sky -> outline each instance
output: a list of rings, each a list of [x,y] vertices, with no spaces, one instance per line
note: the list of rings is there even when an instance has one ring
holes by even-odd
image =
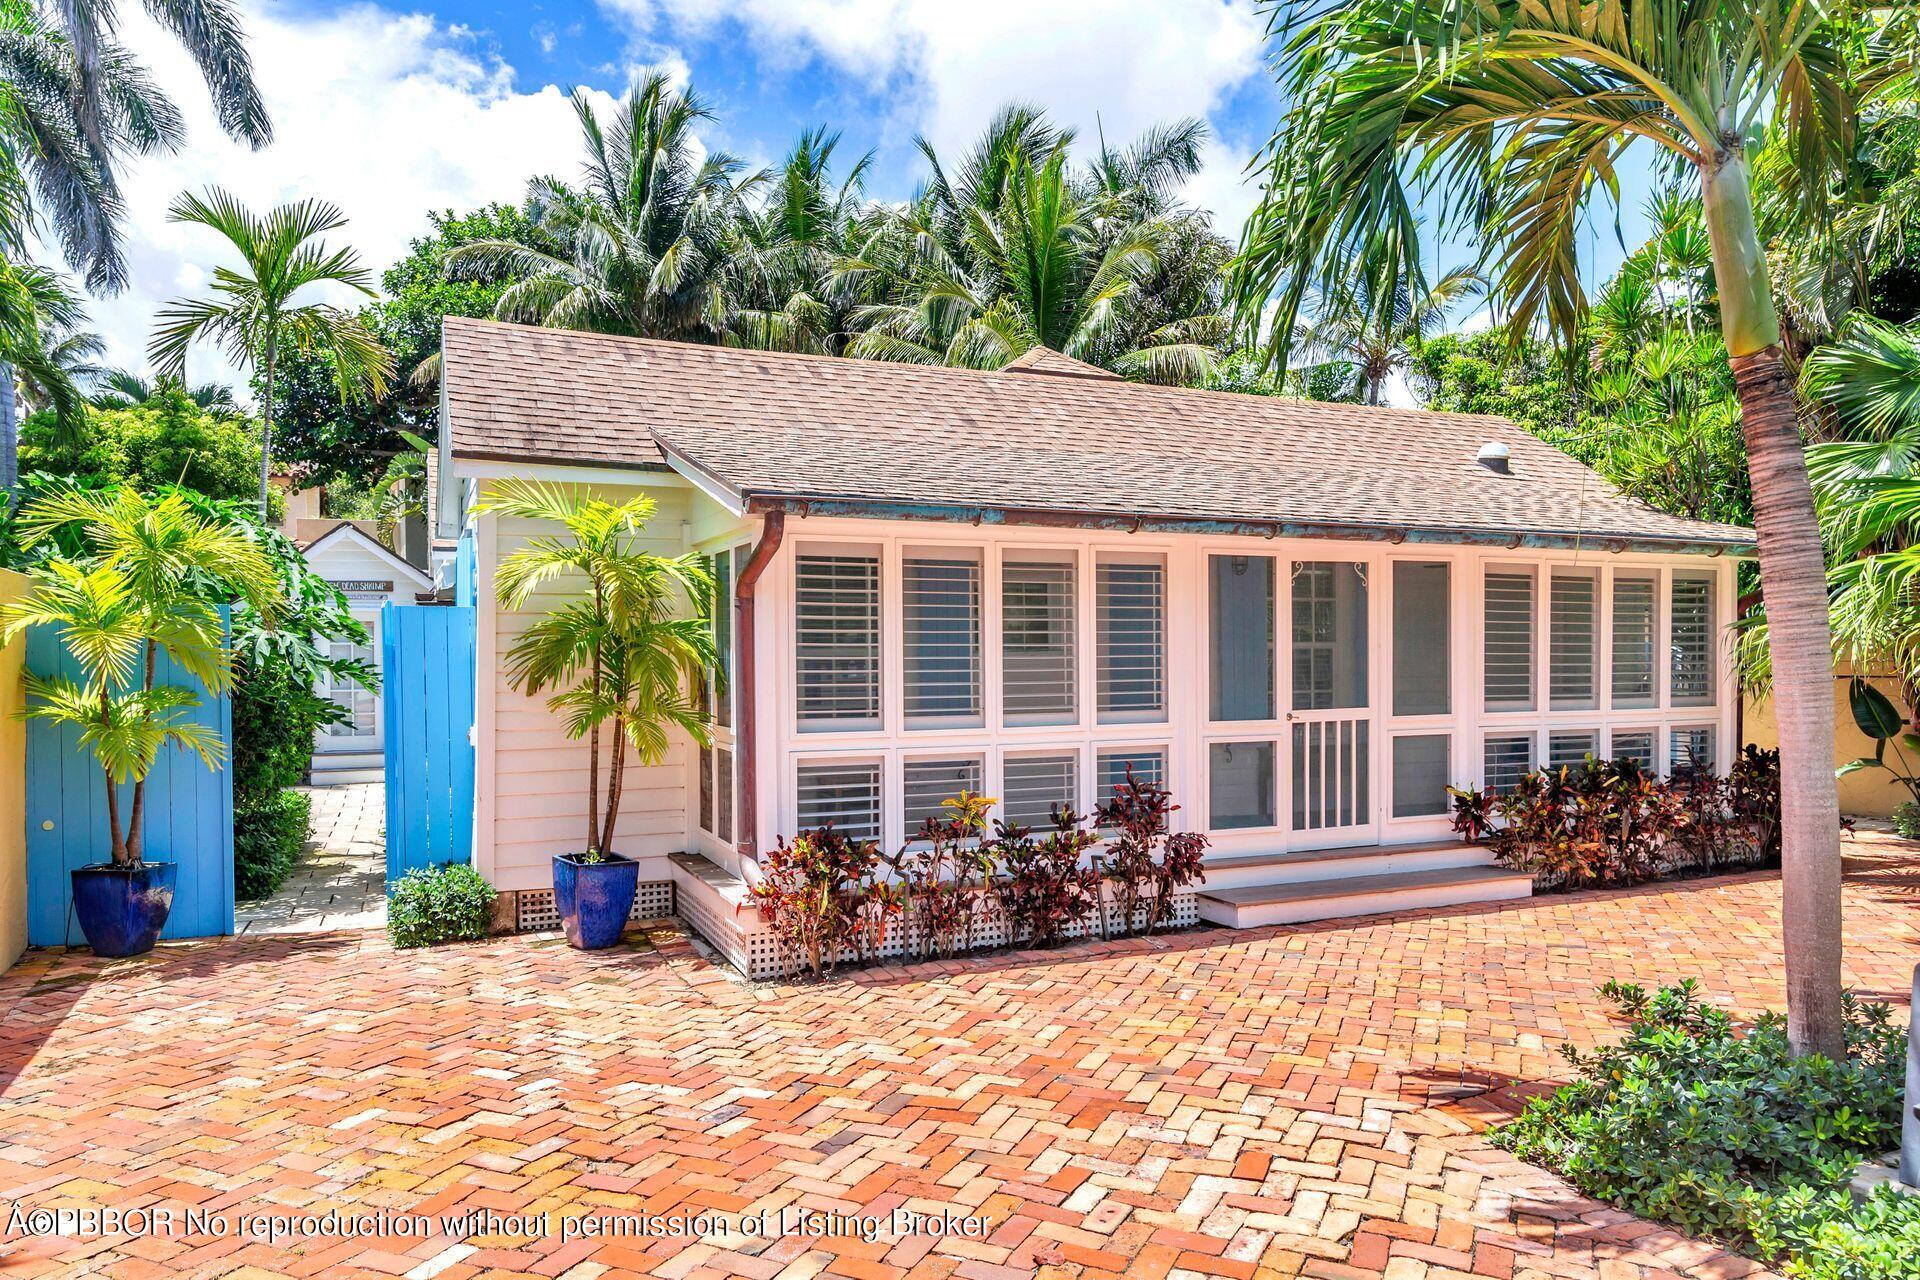
[[[609,104],[641,68],[657,66],[692,84],[717,112],[701,140],[756,167],[774,163],[808,125],[840,129],[843,163],[873,151],[868,194],[893,200],[909,196],[925,171],[912,142],[924,134],[943,156],[963,149],[1007,101],[1031,101],[1087,139],[1128,140],[1156,121],[1202,116],[1213,130],[1203,168],[1184,193],[1233,238],[1256,199],[1244,173],[1282,109],[1266,60],[1264,20],[1246,0],[426,0],[420,5],[241,0],[247,36],[276,134],[272,145],[255,153],[220,134],[191,64],[144,16],[126,12],[122,34],[187,114],[190,140],[179,154],[135,160],[127,170],[129,289],[91,304],[112,366],[141,369],[156,310],[171,298],[203,294],[222,253],[211,231],[168,223],[164,211],[179,191],[221,185],[258,209],[308,195],[336,202],[350,221],[334,238],[352,245],[369,268],[382,271],[427,229],[427,211],[518,200],[532,174],[575,175],[578,133],[567,98],[582,87]],[[239,381],[231,365],[210,348],[189,357],[190,379]],[[1604,274],[1618,258],[1611,216],[1587,241]]]

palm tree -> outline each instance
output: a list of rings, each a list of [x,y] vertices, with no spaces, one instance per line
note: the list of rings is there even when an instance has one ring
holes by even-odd
[[[1424,290],[1419,280],[1384,278],[1382,263],[1352,262],[1335,294],[1315,301],[1314,317],[1294,340],[1295,366],[1305,369],[1338,364],[1350,370],[1351,392],[1360,403],[1377,406],[1389,381],[1409,369],[1423,343],[1446,323],[1448,308],[1477,291],[1483,282],[1472,267],[1458,267]]]
[[[540,537],[500,561],[495,580],[500,605],[509,610],[523,609],[536,591],[564,579],[576,592],[531,623],[506,654],[506,670],[513,686],[533,696],[552,689],[547,706],[564,719],[569,736],[588,740],[586,855],[592,861],[613,852],[628,749],[644,764],[658,763],[668,751],[676,728],[704,746],[706,723],[697,695],[718,659],[709,618],[715,587],[702,556],[661,557],[642,550],[646,527],[656,513],[655,502],[645,495],[614,505],[578,486],[507,480],[482,499],[475,510],[563,526],[567,537]],[[612,723],[614,748],[601,818],[600,762],[602,726]]]
[[[832,286],[838,296],[856,300],[849,354],[864,358],[994,369],[1038,345],[1148,381],[1195,384],[1213,375],[1226,325],[1219,315],[1218,269],[1226,254],[1214,252],[1200,215],[1172,203],[1179,182],[1196,170],[1205,126],[1190,120],[1151,133],[1123,152],[1106,148],[1085,174],[1069,168],[1070,133],[1057,130],[1031,107],[1005,108],[958,166],[947,166],[925,139],[919,144],[933,173],[923,191],[904,209],[874,208],[855,226],[854,247],[835,267]]]
[[[214,768],[224,749],[218,734],[186,719],[201,697],[186,687],[156,684],[157,658],[162,652],[215,695],[231,684],[232,668],[220,614],[207,589],[214,582],[271,618],[280,602],[277,574],[255,540],[235,525],[197,513],[184,493],[149,500],[130,487],[110,492],[67,491],[25,507],[18,525],[25,546],[41,546],[67,534],[76,535],[86,550],[77,560],[58,556],[33,571],[34,589],[0,612],[0,633],[8,639],[33,626],[53,626],[84,678],[28,676],[32,717],[75,726],[102,767],[114,863],[141,863],[146,780],[160,751],[170,744],[193,751]],[[131,808],[122,824],[119,788],[133,781]]]
[[[148,355],[160,376],[184,380],[186,353],[202,337],[219,344],[236,364],[258,365],[263,376],[259,510],[263,522],[267,519],[276,365],[283,350],[308,355],[322,352],[329,358],[342,398],[382,395],[394,373],[392,356],[356,315],[332,304],[298,298],[314,285],[340,284],[373,296],[371,277],[349,249],[329,251],[316,238],[345,224],[345,218],[333,204],[310,199],[279,206],[263,216],[255,215],[226,192],[215,187],[205,197],[183,194],[169,210],[169,220],[208,227],[225,237],[242,259],[242,269],[217,268],[214,280],[215,298],[197,301],[177,300],[163,307]]]
[[[0,257],[0,486],[5,489],[9,507],[18,481],[18,449],[19,389],[24,385],[37,407],[51,407],[55,413],[55,443],[67,449],[79,445],[85,429],[85,404],[66,358],[93,348],[98,335],[85,334],[75,339],[85,314],[77,295],[56,274],[34,266],[18,266]]]
[[[95,388],[88,398],[93,407],[105,409],[127,409],[145,406],[176,385],[168,379],[155,380],[126,369],[111,368],[100,370],[95,377]],[[202,383],[179,388],[195,406],[219,416],[238,416],[241,408],[230,386],[219,383]]]
[[[860,198],[873,153],[864,154],[837,184],[832,179],[832,160],[840,135],[816,129],[803,132],[779,169],[767,180],[742,184],[761,198],[741,201],[730,223],[723,252],[727,309],[725,343],[733,346],[824,353],[836,351],[844,326],[847,309],[822,288],[835,261],[850,249],[849,234],[861,211]]]
[[[1450,224],[1471,230],[1497,269],[1491,291],[1516,335],[1543,321],[1571,340],[1584,315],[1575,236],[1596,190],[1612,190],[1621,153],[1648,145],[1697,178],[1703,198],[1724,336],[1741,400],[1771,638],[1783,759],[1783,903],[1790,1038],[1797,1051],[1842,1052],[1840,874],[1825,566],[1778,319],[1754,213],[1749,149],[1768,122],[1796,153],[1803,201],[1815,211],[1845,160],[1865,85],[1883,84],[1900,53],[1827,5],[1796,0],[1597,0],[1583,5],[1540,5],[1527,0],[1340,0],[1295,20],[1276,7],[1273,19],[1289,110],[1261,156],[1270,185],[1247,227],[1234,290],[1242,319],[1252,329],[1271,306],[1270,341],[1283,354],[1317,268],[1386,226],[1405,227],[1404,182],[1419,179],[1440,190]],[[1842,55],[1858,36],[1864,67]]]
[[[741,194],[733,181],[740,163],[721,152],[701,157],[694,127],[713,113],[695,94],[674,89],[664,73],[648,72],[634,85],[618,106],[610,126],[603,124],[584,90],[573,99],[588,159],[579,186],[544,176],[530,182],[526,208],[535,228],[561,250],[501,239],[470,242],[448,255],[449,273],[484,279],[513,278],[495,306],[498,319],[615,334],[716,342],[726,325],[723,245]]]

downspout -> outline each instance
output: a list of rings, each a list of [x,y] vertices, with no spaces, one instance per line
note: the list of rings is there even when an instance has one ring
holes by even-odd
[[[757,867],[757,706],[755,668],[756,636],[755,623],[757,583],[783,543],[786,514],[784,510],[776,509],[765,513],[761,537],[735,580],[738,711],[736,736],[739,795],[736,850],[743,860],[743,870],[751,877],[751,868]]]

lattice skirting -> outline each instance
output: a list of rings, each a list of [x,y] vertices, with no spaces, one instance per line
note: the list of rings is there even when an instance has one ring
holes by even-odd
[[[518,891],[515,904],[515,927],[518,932],[553,930],[561,927],[551,889]],[[629,919],[635,921],[662,919],[675,915],[675,899],[674,886],[671,880],[639,882]]]
[[[695,903],[692,894],[680,895],[681,916],[749,977],[761,981],[798,974],[807,966],[804,956],[782,955],[776,936],[755,911],[742,911],[737,921],[722,921]],[[971,942],[962,952],[979,952],[1009,945],[1006,923],[993,903],[983,902],[972,919]],[[876,959],[920,959],[924,950],[908,933],[899,917],[892,919]],[[1170,897],[1162,928],[1187,928],[1199,923],[1196,892],[1184,889]],[[1095,920],[1091,918],[1063,929],[1063,938],[1076,939],[1101,936]],[[861,963],[858,953],[848,950],[838,960],[843,965]],[[1147,911],[1142,907],[1135,912],[1135,928],[1145,927]],[[1118,906],[1108,906],[1117,926]]]

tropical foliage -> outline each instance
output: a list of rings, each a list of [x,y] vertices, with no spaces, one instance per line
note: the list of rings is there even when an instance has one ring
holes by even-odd
[[[209,412],[176,384],[162,384],[139,403],[119,408],[83,408],[79,436],[61,430],[55,413],[47,410],[27,418],[21,427],[20,454],[23,471],[36,478],[68,477],[86,488],[107,488],[124,482],[149,493],[174,484],[220,500],[256,497],[259,439],[256,427],[241,417]]]

